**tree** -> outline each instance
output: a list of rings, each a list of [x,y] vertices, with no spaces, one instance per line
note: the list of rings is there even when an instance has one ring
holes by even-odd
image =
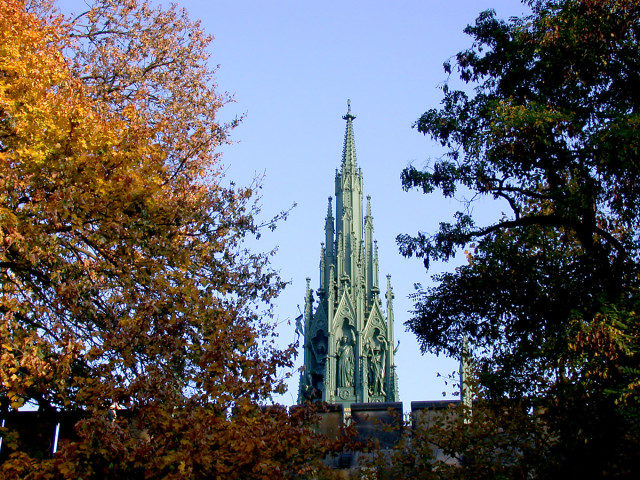
[[[0,207],[0,402],[3,413],[29,403],[46,412],[77,411],[87,416],[76,427],[77,439],[62,446],[54,459],[35,459],[19,449],[2,465],[3,477],[90,478],[260,478],[285,477],[314,468],[313,458],[322,458],[323,444],[308,429],[303,412],[292,416],[280,410],[265,412],[256,406],[282,387],[281,369],[291,365],[292,348],[282,351],[275,346],[270,318],[271,301],[284,285],[268,264],[269,254],[254,254],[242,246],[244,237],[260,234],[253,189],[225,186],[217,148],[234,125],[220,125],[215,114],[230,97],[216,92],[206,52],[210,39],[181,11],[156,9],[136,0],[100,0],[73,21],[57,14],[41,1],[1,0],[0,5]],[[17,446],[15,435],[3,427],[4,447]]]
[[[427,269],[431,260],[448,260],[465,247],[468,264],[434,278],[439,284],[415,293],[415,312],[407,326],[419,337],[423,350],[459,355],[462,335],[467,335],[479,362],[481,386],[486,397],[533,401],[545,408],[545,421],[557,436],[546,456],[549,471],[584,476],[622,475],[637,467],[638,433],[638,352],[640,325],[638,312],[640,169],[637,159],[640,148],[640,96],[634,84],[640,70],[640,3],[636,0],[530,0],[531,16],[498,21],[493,11],[485,11],[465,31],[474,38],[473,46],[445,64],[445,71],[474,86],[473,93],[443,87],[442,108],[427,110],[415,124],[418,130],[444,145],[448,153],[424,171],[411,166],[401,173],[404,189],[417,188],[428,194],[439,188],[445,196],[468,195],[454,223],[442,223],[437,233],[398,236],[402,254],[422,258]],[[478,225],[471,214],[474,201],[493,197],[506,212],[492,224]]]

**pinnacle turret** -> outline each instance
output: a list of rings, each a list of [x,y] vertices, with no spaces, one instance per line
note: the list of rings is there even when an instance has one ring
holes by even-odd
[[[355,145],[353,131],[353,120],[357,117],[351,114],[351,109],[350,100],[347,101],[348,109],[347,114],[342,117],[343,119],[347,121],[344,144],[342,160],[342,169],[355,169],[357,165],[356,156]]]

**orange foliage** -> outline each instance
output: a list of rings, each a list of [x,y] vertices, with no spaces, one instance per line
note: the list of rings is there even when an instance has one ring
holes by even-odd
[[[45,411],[85,411],[91,415],[77,426],[78,440],[64,445],[54,459],[35,460],[20,452],[2,466],[5,475],[98,478],[194,478],[285,477],[309,468],[310,451],[319,447],[303,423],[286,415],[235,415],[282,387],[278,369],[290,365],[291,350],[280,351],[271,343],[270,302],[283,285],[268,265],[268,255],[244,251],[241,239],[258,231],[251,190],[223,187],[216,147],[225,141],[230,125],[219,125],[214,115],[229,98],[216,93],[205,52],[210,40],[182,11],[153,9],[137,0],[101,0],[73,22],[52,12],[35,14],[20,0],[0,0],[0,301],[0,401],[3,412],[30,402]],[[114,421],[108,415],[112,405],[131,413]]]

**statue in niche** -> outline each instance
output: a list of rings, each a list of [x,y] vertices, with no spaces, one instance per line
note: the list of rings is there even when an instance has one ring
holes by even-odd
[[[354,355],[352,342],[345,336],[339,341],[338,354],[338,387],[349,387],[353,386],[354,370]]]
[[[381,396],[385,395],[384,385],[385,369],[385,362],[386,358],[385,351],[385,338],[381,335],[377,335],[374,341],[374,345],[369,345],[368,372],[368,378],[369,394],[373,396]]]
[[[316,332],[316,334],[312,340],[310,345],[311,349],[314,370],[319,370],[324,369],[326,359],[327,351],[327,337],[322,329],[321,329]]]

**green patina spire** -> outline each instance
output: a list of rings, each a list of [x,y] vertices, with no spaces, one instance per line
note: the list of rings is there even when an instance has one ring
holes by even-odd
[[[305,336],[304,349],[305,366],[300,378],[299,401],[318,399],[333,403],[398,401],[398,397],[394,358],[392,289],[388,278],[386,298],[387,302],[387,314],[382,309],[378,279],[378,259],[377,244],[373,237],[374,230],[371,209],[371,196],[367,197],[366,212],[363,217],[363,178],[361,170],[357,167],[351,108],[348,100],[348,112],[343,118],[347,122],[341,168],[335,175],[335,219],[331,196],[329,197],[325,225],[325,242],[321,245],[320,272],[320,285],[317,291],[317,305],[314,309],[313,296],[308,280],[305,301]]]
[[[355,169],[357,164],[354,138],[353,131],[353,120],[357,117],[351,114],[351,107],[350,100],[347,100],[348,109],[347,114],[342,117],[343,119],[347,121],[342,160],[342,169],[348,168]]]

